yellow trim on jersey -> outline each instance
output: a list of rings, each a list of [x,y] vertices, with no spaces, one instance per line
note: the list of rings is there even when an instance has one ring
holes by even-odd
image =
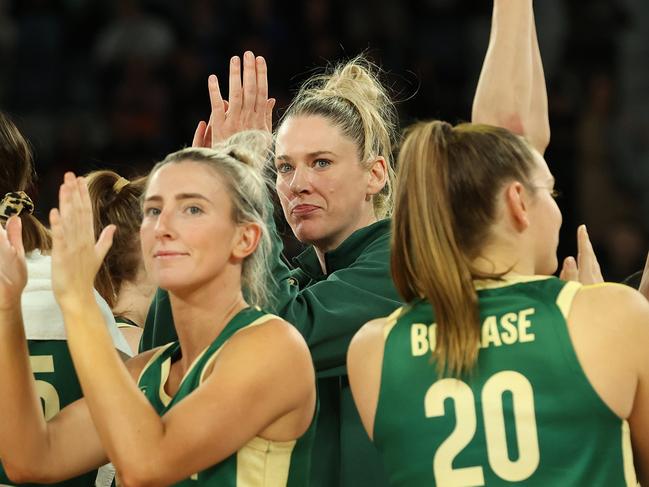
[[[237,476],[236,483],[237,487],[283,487],[287,484],[290,465],[291,455],[296,444],[296,440],[281,442],[267,440],[260,437],[255,437],[237,452]]]
[[[583,286],[578,282],[572,281],[568,281],[559,293],[556,299],[556,304],[561,311],[564,318],[567,319],[574,299],[577,293]]]
[[[554,276],[528,275],[506,275],[498,280],[494,279],[474,280],[474,286],[476,290],[485,289],[492,289],[499,288],[521,283],[540,281],[552,278]]]
[[[142,377],[147,370],[157,359],[161,354],[171,346],[175,342],[171,342],[158,348],[145,365],[140,373],[138,377],[137,383],[138,385]]]
[[[118,329],[127,328],[140,328],[139,326],[128,323],[120,322],[116,322],[116,325]]]
[[[629,287],[623,284],[610,282],[601,282],[603,283],[598,283],[594,284],[584,285],[584,289],[591,289],[603,287]]]
[[[225,344],[234,336],[241,331],[247,329],[251,327],[260,325],[265,323],[273,319],[282,319],[277,316],[272,314],[267,314],[258,318],[249,324],[242,328],[238,330],[219,347],[212,356],[208,358],[204,365],[200,375],[198,385],[202,384],[204,381],[206,372],[210,367],[213,363]],[[202,356],[205,351],[200,355]]]
[[[167,381],[169,377],[171,365],[171,357],[167,357],[167,359],[163,361],[161,365],[161,369],[159,391],[159,396],[160,400],[165,407],[169,405],[172,399],[165,390],[165,386]]]
[[[385,341],[388,336],[396,324],[399,318],[402,313],[408,306],[402,306],[389,315],[385,318],[385,322],[383,326],[383,335]]]
[[[623,464],[625,480],[627,487],[637,487],[638,482],[634,465],[631,438],[629,425],[627,421],[623,419],[621,428],[622,430],[622,444]]]

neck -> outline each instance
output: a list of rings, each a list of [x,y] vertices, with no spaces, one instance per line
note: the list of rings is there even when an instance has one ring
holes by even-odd
[[[123,282],[115,304],[112,311],[115,316],[122,316],[132,321],[139,326],[143,327],[156,288],[147,280],[145,272],[139,272],[134,282]]]
[[[508,241],[504,239],[498,242],[490,242],[483,248],[479,256],[473,260],[472,265],[475,270],[482,273],[489,274],[520,275],[531,275],[535,274],[535,270],[533,261],[531,257],[521,252],[522,247],[521,242]]]
[[[247,306],[242,294],[240,279],[225,279],[225,275],[211,283],[186,292],[169,290],[170,300],[175,327],[182,351],[182,369],[186,371],[201,352],[222,332],[226,325],[235,314]]]
[[[363,218],[359,219],[355,225],[340,234],[333,235],[327,239],[313,243],[316,254],[324,274],[327,274],[325,259],[325,254],[336,249],[351,235],[356,231],[376,223],[378,220],[372,208],[372,211],[364,214]]]

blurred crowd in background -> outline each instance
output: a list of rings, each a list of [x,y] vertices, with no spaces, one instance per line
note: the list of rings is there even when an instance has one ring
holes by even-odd
[[[127,176],[146,172],[159,157],[190,143],[197,121],[208,117],[207,75],[215,72],[226,88],[228,58],[249,49],[266,58],[269,64],[270,96],[278,98],[276,118],[288,104],[297,85],[317,68],[364,51],[386,70],[386,82],[392,87],[404,127],[415,119],[440,118],[454,123],[469,120],[472,98],[488,41],[492,4],[490,0],[74,0],[0,0],[0,109],[10,113],[34,146],[40,181],[34,196],[42,217],[54,203],[63,171],[71,169],[81,173],[98,168],[112,168]],[[648,246],[649,220],[649,2],[642,0],[536,0],[535,11],[548,88],[552,139],[546,157],[563,194],[559,203],[565,215],[559,257],[574,253],[576,225],[586,223],[607,280],[618,280],[642,267]]]

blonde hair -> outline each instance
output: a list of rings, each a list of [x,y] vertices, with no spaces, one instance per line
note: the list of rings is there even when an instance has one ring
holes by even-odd
[[[190,161],[205,164],[219,175],[227,188],[232,204],[232,219],[236,224],[247,223],[256,223],[262,230],[261,238],[256,250],[244,260],[242,268],[242,285],[250,305],[262,307],[270,305],[270,296],[269,287],[274,284],[268,265],[272,244],[266,222],[270,215],[271,198],[269,191],[269,182],[263,175],[263,168],[270,157],[271,138],[269,134],[259,131],[245,131],[237,134],[220,144],[210,149],[204,148],[187,148],[170,154],[156,164],[149,175],[148,180],[162,167],[168,164]]]
[[[388,175],[385,186],[373,199],[374,210],[378,219],[388,216],[392,213],[393,201],[393,189],[395,177],[392,151],[395,144],[398,122],[396,110],[385,88],[379,80],[380,69],[361,55],[345,63],[340,63],[323,74],[315,75],[305,82],[283,116],[280,125],[290,117],[316,115],[328,119],[356,144],[360,161],[365,169],[369,169],[376,158],[382,157],[386,160]]]
[[[472,280],[501,278],[503,274],[485,274],[474,269],[472,263],[489,239],[489,232],[497,214],[497,194],[508,181],[519,181],[534,194],[529,178],[533,165],[533,156],[525,140],[503,129],[484,125],[463,124],[454,127],[444,121],[419,122],[408,130],[399,155],[399,169],[392,237],[391,269],[396,288],[407,302],[424,296],[433,306],[436,325],[436,348],[434,352],[439,372],[458,376],[471,371],[477,359],[480,334],[478,299]]]

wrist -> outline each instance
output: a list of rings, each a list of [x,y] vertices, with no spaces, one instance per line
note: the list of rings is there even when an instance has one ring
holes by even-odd
[[[63,314],[72,316],[80,314],[85,314],[90,306],[96,305],[94,294],[92,290],[91,290],[82,294],[75,294],[70,296],[62,297],[58,300],[59,305]]]

